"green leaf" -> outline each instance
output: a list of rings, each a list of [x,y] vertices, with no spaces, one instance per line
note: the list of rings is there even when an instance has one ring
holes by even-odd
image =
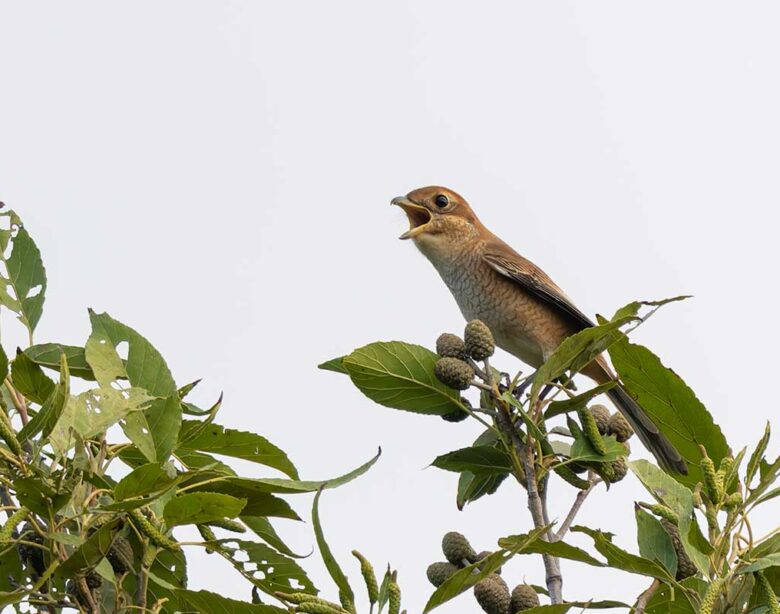
[[[695,594],[703,594],[707,585],[703,580],[696,578],[688,578],[680,583],[684,589],[673,587],[662,583],[653,595],[647,605],[646,614],[697,614],[699,610]]]
[[[593,539],[596,550],[607,559],[607,563],[610,567],[636,574],[648,576],[660,579],[666,582],[674,582],[674,579],[664,567],[658,563],[627,552],[613,544],[606,533],[580,526],[573,526],[570,531],[585,533]]]
[[[748,462],[744,483],[749,488],[757,471],[767,449],[771,434],[771,427],[768,420],[764,432]]]
[[[141,412],[135,412],[128,414],[122,424],[123,430],[130,440],[139,448],[149,461],[158,461],[162,462],[168,459],[174,448],[178,439],[182,413],[180,400],[175,393],[165,399],[155,399]]]
[[[340,596],[349,600],[350,604],[355,602],[354,593],[345,574],[336,560],[328,544],[325,539],[319,516],[319,500],[323,490],[318,490],[315,496],[312,511],[312,521],[316,542],[326,568],[329,574],[338,588]]]
[[[512,470],[511,460],[504,451],[489,445],[480,445],[458,450],[439,456],[433,461],[432,465],[443,470],[458,472],[469,471],[475,474],[505,474]]]
[[[506,549],[515,551],[519,554],[549,554],[557,557],[580,562],[597,567],[605,567],[605,564],[594,557],[585,551],[562,541],[550,542],[540,539],[538,539],[527,543],[527,535],[517,535],[499,539],[499,546]]]
[[[203,486],[195,485],[188,486],[192,492],[210,492],[228,495],[246,502],[242,513],[249,516],[263,516],[285,518],[293,520],[301,520],[297,514],[284,499],[279,498],[257,486],[251,479],[233,478],[225,478],[221,481],[209,481],[209,472],[198,472],[197,482],[204,482]],[[215,474],[218,479],[223,474]]]
[[[384,406],[423,414],[442,415],[458,410],[466,410],[458,393],[438,381],[434,374],[434,367],[439,357],[434,353],[421,346],[397,342],[377,342],[355,350],[349,355],[343,358],[342,364],[348,373],[353,383],[369,398]]]
[[[76,443],[71,430],[84,440],[105,431],[111,426],[119,422],[132,412],[141,411],[151,399],[143,389],[133,388],[121,391],[109,386],[84,392],[76,396],[70,396],[60,417],[51,434],[49,439],[52,446],[58,454],[62,455]]]
[[[344,374],[348,374],[347,370],[342,363],[342,362],[345,357],[341,356],[324,362],[318,365],[319,369],[331,371]]]
[[[42,367],[55,370],[59,370],[60,366],[60,355],[64,353],[67,359],[71,375],[80,378],[91,381],[95,381],[95,375],[86,360],[85,349],[81,347],[54,343],[47,343],[30,346],[23,352],[36,364]]]
[[[293,560],[277,552],[268,545],[255,542],[232,539],[211,542],[231,556],[230,561],[234,568],[251,577],[253,584],[271,596],[276,592],[303,592],[309,594],[317,594],[317,590],[303,569]]]
[[[70,395],[70,379],[68,365],[64,355],[61,355],[60,379],[38,413],[23,427],[18,436],[21,441],[27,441],[41,432],[41,439],[45,440],[51,433],[61,416]]]
[[[37,514],[48,518],[51,512],[57,512],[68,503],[72,495],[69,491],[61,492],[52,485],[47,478],[33,476],[17,479],[13,482],[17,497],[22,504]]]
[[[117,535],[121,520],[117,518],[108,522],[99,529],[80,546],[70,556],[57,570],[58,575],[68,577],[82,573],[94,567],[109,551]]]
[[[3,238],[3,248],[0,252],[0,259],[6,264],[7,276],[0,276],[0,303],[15,313],[28,330],[31,337],[41,317],[44,303],[47,284],[46,273],[38,248],[15,214],[11,211],[0,214],[11,218],[12,227],[18,228],[16,236],[11,239],[13,245],[10,257],[6,260],[5,253],[7,234]]]
[[[235,476],[236,472],[228,465],[207,454],[193,451],[176,450],[176,456],[185,468],[190,470],[207,469],[226,475],[231,475]]]
[[[719,427],[694,393],[676,373],[664,366],[658,358],[647,348],[624,340],[610,347],[609,354],[627,390],[675,447],[688,464],[688,476],[674,475],[677,480],[691,488],[704,479],[700,466],[701,456],[699,445],[703,445],[717,466],[729,452],[729,447]]]
[[[639,551],[641,556],[647,559],[659,562],[668,570],[671,577],[676,575],[678,563],[677,558],[671,538],[657,519],[639,506],[635,506],[635,512],[637,524],[637,532]]]
[[[512,549],[500,549],[477,563],[464,567],[451,576],[435,590],[429,599],[423,611],[424,614],[454,598],[467,590],[502,566],[517,553],[520,552],[547,530],[548,526],[534,530],[523,536],[515,536]]]
[[[146,389],[152,396],[167,398],[177,394],[177,387],[166,362],[160,354],[146,339],[131,328],[115,320],[105,313],[99,315],[90,309],[89,314],[92,327],[92,333],[86,345],[86,358],[101,384],[108,383],[125,375],[132,385]],[[128,356],[125,366],[115,349],[121,342],[128,342]]]
[[[607,452],[603,455],[598,453],[584,435],[580,434],[575,440],[571,447],[570,456],[570,461],[589,462],[610,462],[627,455],[626,447],[621,443],[616,440],[614,436],[607,436],[602,438]]]
[[[593,359],[619,340],[624,337],[619,328],[636,317],[627,317],[583,330],[566,338],[538,370],[534,378],[530,394],[533,404],[545,385],[554,381],[568,371],[576,373],[590,363]]]
[[[474,502],[484,496],[494,494],[509,474],[510,473],[498,474],[474,474],[468,471],[465,471],[460,474],[457,491],[456,500],[456,504],[459,510],[463,510],[466,504]]]
[[[772,567],[776,567],[780,566],[780,552],[775,552],[777,553],[770,554],[755,561],[750,564],[743,567],[739,567],[735,573],[742,574],[755,572]]]
[[[228,429],[216,424],[210,424],[199,434],[190,440],[182,442],[179,447],[185,450],[194,450],[246,460],[277,469],[294,479],[298,480],[298,474],[295,467],[284,452],[265,438],[254,433]],[[192,428],[193,421],[185,421],[183,431]]]
[[[650,314],[642,317],[641,319],[645,320],[660,307],[672,302],[676,302],[692,298],[692,295],[682,295],[655,301],[635,301],[617,310],[611,321],[632,317],[636,317],[641,307],[644,306],[655,307],[655,309],[651,310]]]
[[[167,463],[151,463],[138,467],[118,482],[114,489],[114,498],[117,502],[135,498],[146,497],[147,495],[158,494],[167,490],[177,483],[179,477],[174,467]]]
[[[338,477],[326,480],[314,481],[308,481],[268,478],[251,479],[247,478],[226,478],[225,483],[240,485],[246,488],[260,492],[290,494],[307,493],[339,487],[363,475],[374,465],[381,455],[380,447],[377,454],[371,459],[356,469]]]
[[[247,500],[220,493],[208,492],[198,492],[179,495],[169,501],[164,508],[164,516],[167,527],[171,527],[179,525],[204,523],[225,518],[234,518],[240,514],[247,504]]]
[[[268,605],[253,604],[225,597],[216,593],[210,592],[204,590],[196,591],[177,589],[176,593],[180,600],[192,608],[192,612],[208,612],[212,614],[286,614],[288,610]]]
[[[0,383],[2,383],[6,378],[9,372],[9,362],[6,354],[1,345],[0,347]]]
[[[664,504],[676,514],[682,543],[686,552],[700,570],[704,572],[708,569],[709,563],[706,554],[696,547],[691,533],[694,506],[693,493],[685,486],[679,483],[676,479],[646,460],[638,460],[628,463],[630,468],[646,488],[659,502]]]
[[[261,539],[281,553],[294,558],[304,558],[304,555],[300,555],[293,552],[284,542],[279,536],[271,524],[270,520],[266,517],[254,516],[250,516],[242,514],[240,517],[241,521]]]
[[[55,388],[55,384],[53,380],[44,374],[41,368],[37,365],[18,348],[15,359],[11,362],[11,376],[15,387],[27,398],[41,405],[45,402]]]
[[[615,382],[607,382],[569,399],[551,402],[544,414],[546,420],[566,413],[578,411],[583,408],[595,397],[606,392],[618,384]]]

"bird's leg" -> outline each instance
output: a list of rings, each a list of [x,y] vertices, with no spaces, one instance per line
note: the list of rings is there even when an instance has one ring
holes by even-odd
[[[555,387],[553,384],[547,384],[542,390],[539,396],[539,401],[543,401],[547,396]]]
[[[529,375],[515,388],[513,392],[513,396],[520,402],[522,396],[528,388],[532,383],[538,371],[535,371]]]

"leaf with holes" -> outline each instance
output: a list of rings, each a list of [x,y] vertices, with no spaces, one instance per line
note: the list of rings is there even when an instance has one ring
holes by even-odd
[[[39,250],[27,231],[21,224],[15,213],[9,211],[0,213],[0,216],[7,217],[11,220],[12,229],[16,229],[16,236],[4,229],[0,258],[5,264],[7,276],[0,276],[0,303],[16,314],[18,318],[28,330],[30,338],[38,323],[42,314],[47,284],[46,273]],[[9,239],[13,250],[7,260],[5,253]]]
[[[466,410],[457,392],[441,383],[434,375],[434,368],[439,356],[422,346],[398,342],[376,342],[355,350],[349,355],[343,358],[342,365],[349,375],[353,383],[368,397],[377,403],[384,406],[422,414],[442,415],[459,410]]]
[[[195,591],[180,589],[176,591],[177,597],[196,612],[208,612],[212,614],[286,614],[288,610],[268,605],[258,604],[253,604],[233,599],[211,592],[203,590]]]
[[[92,333],[85,347],[87,361],[101,384],[107,383],[126,376],[132,386],[144,388],[153,396],[164,398],[177,394],[177,387],[169,369],[161,354],[142,336],[131,328],[112,318],[106,313],[98,314],[89,309],[89,314],[92,327]],[[124,342],[128,344],[127,361],[123,362],[115,348]]]
[[[163,462],[169,458],[175,446],[181,424],[181,402],[178,395],[174,394],[166,399],[155,399],[142,411],[129,414],[122,424],[123,431],[127,436],[139,449],[150,462]]]

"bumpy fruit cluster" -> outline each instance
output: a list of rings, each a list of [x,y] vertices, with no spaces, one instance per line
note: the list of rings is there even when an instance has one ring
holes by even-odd
[[[483,611],[489,614],[515,614],[540,605],[535,589],[525,584],[519,584],[511,592],[506,582],[501,576],[501,567],[474,585],[474,596]],[[442,538],[442,552],[447,560],[433,563],[427,568],[427,577],[435,587],[439,587],[462,568],[476,563],[479,568],[479,563],[494,553],[487,551],[476,552],[464,535],[456,532],[449,532]]]
[[[440,357],[435,366],[434,372],[438,380],[448,387],[460,391],[468,389],[475,382],[475,375],[479,374],[484,378],[482,373],[473,361],[484,361],[494,353],[495,345],[492,335],[488,327],[482,322],[478,320],[473,320],[466,325],[463,338],[451,333],[444,333],[439,336],[436,342],[436,351]],[[461,410],[457,410],[442,416],[445,421],[458,422],[468,417],[468,412]],[[468,404],[467,399],[460,399],[464,404]]]

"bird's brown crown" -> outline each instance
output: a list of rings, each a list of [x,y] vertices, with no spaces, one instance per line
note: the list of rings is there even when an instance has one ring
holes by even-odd
[[[481,225],[478,219],[465,199],[452,190],[439,186],[429,186],[414,190],[403,197],[394,198],[392,203],[401,207],[407,215],[411,227],[399,238],[404,239],[412,238],[421,247],[426,244],[430,246],[463,241],[476,237],[479,233]]]

